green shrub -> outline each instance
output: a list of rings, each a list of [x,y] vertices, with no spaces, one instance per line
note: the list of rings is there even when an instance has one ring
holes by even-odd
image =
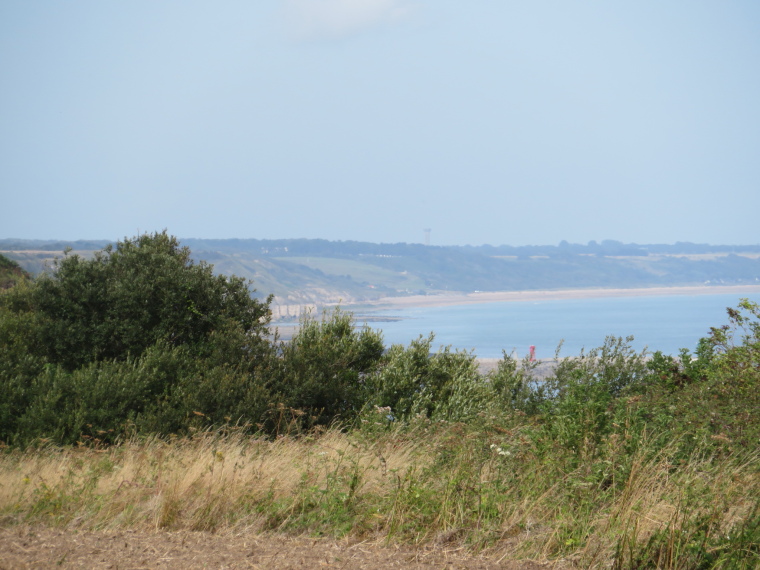
[[[144,422],[146,413],[150,414],[157,402],[166,396],[169,387],[177,383],[182,376],[195,374],[195,364],[183,348],[168,348],[161,345],[149,348],[141,357],[121,362],[116,361],[93,363],[71,372],[59,365],[49,365],[29,383],[29,390],[32,395],[26,408],[18,419],[18,432],[15,436],[17,443],[29,443],[38,438],[49,438],[59,443],[71,444],[93,438],[105,442],[113,441],[137,422]]]
[[[498,363],[496,369],[488,373],[488,379],[496,398],[496,402],[499,408],[506,411],[511,410],[517,410],[530,414],[538,413],[538,404],[545,399],[546,386],[543,380],[535,378],[533,372],[538,365],[537,361],[531,362],[528,356],[520,362],[503,350],[503,357]]]
[[[281,364],[272,387],[274,392],[281,395],[281,403],[291,408],[301,410],[309,414],[303,419],[308,423],[325,424],[337,419],[350,420],[362,409],[367,397],[367,379],[375,371],[383,351],[382,337],[379,333],[366,327],[356,330],[352,315],[336,308],[332,313],[326,314],[318,321],[311,313],[302,318],[299,330],[291,341],[281,346]]]
[[[50,361],[71,370],[93,362],[139,356],[146,348],[160,341],[172,346],[202,347],[211,333],[225,327],[231,322],[240,326],[244,332],[260,336],[264,331],[270,315],[268,303],[251,298],[248,283],[240,278],[213,275],[211,266],[203,262],[196,264],[191,260],[189,249],[180,247],[177,239],[163,232],[125,240],[96,253],[92,260],[68,255],[56,263],[52,273],[41,275],[21,296],[28,308],[44,317],[41,348]]]
[[[252,299],[249,283],[239,278],[213,275],[211,265],[191,261],[189,249],[181,247],[176,239],[163,232],[125,240],[96,253],[92,259],[66,255],[56,263],[52,272],[0,294],[0,442],[28,443],[39,438],[48,438],[60,444],[86,440],[112,441],[120,434],[135,429],[162,434],[187,431],[192,425],[231,421],[258,422],[267,404],[272,371],[277,368],[274,348],[268,338],[269,302]]]
[[[626,338],[608,337],[601,347],[582,352],[578,357],[566,358],[559,361],[552,377],[546,379],[539,391],[533,393],[534,406],[539,411],[542,427],[536,440],[545,453],[555,453],[558,446],[570,452],[571,461],[574,466],[587,462],[603,452],[602,443],[621,425],[615,421],[619,409],[627,413],[621,396],[629,390],[647,380],[646,352],[637,353],[630,346],[633,337]]]
[[[479,411],[483,411],[492,395],[492,390],[478,372],[477,363],[473,354],[463,351],[452,351],[450,347],[443,347],[436,353],[431,353],[431,347],[434,337],[433,333],[426,338],[421,337],[411,342],[408,347],[393,345],[384,356],[380,370],[369,378],[368,383],[370,395],[368,403],[381,407],[390,407],[394,417],[405,418],[418,414],[432,418],[461,420],[474,417]]]
[[[29,404],[32,393],[29,385],[32,379],[42,372],[47,362],[44,357],[39,356],[40,330],[39,315],[28,311],[15,311],[0,305],[0,442],[9,441],[18,428],[18,419]]]

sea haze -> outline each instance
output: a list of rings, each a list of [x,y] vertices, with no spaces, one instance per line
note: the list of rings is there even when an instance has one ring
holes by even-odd
[[[536,346],[536,356],[541,359],[552,358],[559,343],[564,340],[561,356],[576,356],[583,348],[588,349],[602,345],[607,335],[635,337],[631,345],[638,350],[646,349],[676,355],[682,347],[694,350],[699,339],[709,333],[710,328],[727,324],[726,308],[736,306],[742,297],[735,295],[685,295],[536,301],[528,302],[506,302],[377,311],[372,317],[400,317],[397,321],[369,323],[373,328],[382,330],[386,345],[406,344],[421,335],[435,333],[434,348],[451,345],[455,349],[473,350],[479,358],[497,358],[502,356],[502,350],[522,356],[527,354],[531,345]],[[749,300],[760,301],[760,297],[749,295]]]

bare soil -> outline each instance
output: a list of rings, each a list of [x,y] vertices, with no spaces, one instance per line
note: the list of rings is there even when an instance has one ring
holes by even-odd
[[[403,546],[390,546],[376,543],[241,533],[231,534],[214,534],[202,532],[80,531],[32,527],[0,528],[0,570],[63,568],[114,569],[175,569],[208,568],[297,569],[312,568],[361,569],[401,568],[408,569],[474,569],[537,570],[563,567],[559,565],[545,565],[530,561],[501,560],[496,556],[468,554],[462,547],[447,545],[418,548]]]

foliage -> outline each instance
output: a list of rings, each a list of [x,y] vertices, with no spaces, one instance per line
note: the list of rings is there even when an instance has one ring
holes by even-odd
[[[578,356],[559,360],[555,369],[554,376],[547,385],[547,392],[561,399],[565,393],[579,383],[589,386],[598,386],[600,391],[612,398],[621,395],[624,391],[643,379],[647,375],[646,352],[638,353],[630,347],[633,337],[624,338],[608,336],[602,346],[588,351],[582,350]]]
[[[251,298],[248,284],[240,278],[213,275],[211,267],[205,263],[193,264],[188,248],[180,247],[176,239],[164,233],[144,234],[107,247],[88,260],[75,255],[67,255],[57,263],[52,273],[42,275],[32,287],[19,293],[12,301],[16,306],[22,304],[44,318],[43,342],[48,360],[71,370],[95,361],[136,357],[149,347],[161,341],[173,347],[184,345],[201,352],[210,334],[232,322],[253,336],[262,334],[269,318],[268,304]]]
[[[16,406],[3,416],[3,433],[9,443],[28,443],[38,440],[51,440],[61,444],[111,443],[135,433],[148,434],[185,434],[194,429],[239,422],[252,422],[264,415],[269,403],[269,393],[256,376],[231,366],[207,367],[206,362],[193,357],[185,347],[169,347],[159,344],[145,350],[141,356],[123,361],[94,362],[73,371],[68,371],[60,365],[48,365],[20,390],[11,388],[8,392],[17,396],[12,402]],[[21,403],[18,394],[24,394]]]
[[[24,444],[43,437],[63,444],[86,440],[110,441],[132,430],[151,433],[185,433],[192,425],[242,420],[254,424],[264,413],[270,400],[266,378],[276,354],[268,338],[269,301],[253,300],[248,282],[235,277],[215,276],[206,263],[194,264],[187,249],[179,246],[177,240],[164,232],[136,237],[105,248],[91,259],[65,255],[52,272],[0,294],[0,441]]]
[[[450,347],[443,347],[436,353],[430,352],[434,334],[411,341],[408,347],[393,345],[384,357],[379,371],[368,379],[369,393],[369,404],[380,407],[389,407],[394,417],[409,418],[415,414],[433,418],[462,419],[473,417],[481,409],[488,397],[488,391],[484,379],[479,376],[474,354],[462,351],[452,351]]]
[[[20,282],[24,282],[30,278],[30,275],[20,267],[18,263],[0,254],[0,290],[8,289],[14,286]]]
[[[376,369],[383,351],[382,335],[366,326],[356,331],[351,314],[335,309],[332,313],[323,315],[319,320],[309,313],[302,318],[298,332],[289,343],[282,344],[281,349],[282,356],[280,369],[274,385],[276,392],[282,395],[282,401],[285,405],[308,412],[304,420],[312,423],[325,424],[337,419],[351,420],[362,407],[367,397],[367,379]]]
[[[495,395],[497,405],[503,409],[520,411],[533,414],[537,413],[539,404],[546,396],[546,383],[534,377],[533,372],[539,363],[535,361],[531,361],[529,355],[520,362],[504,350],[503,357],[497,364],[496,369],[489,374],[488,381]]]
[[[623,394],[645,380],[647,376],[646,355],[632,350],[630,346],[631,338],[608,337],[601,347],[581,352],[580,356],[559,360],[553,374],[532,396],[537,402],[536,407],[544,420],[543,429],[551,442],[562,446],[573,453],[577,462],[586,461],[590,454],[598,453],[598,446],[614,430],[616,414]]]
[[[646,386],[636,396],[642,417],[652,429],[664,429],[675,423],[689,427],[689,435],[682,440],[680,455],[685,458],[696,449],[709,449],[714,452],[727,453],[743,448],[757,448],[760,437],[760,428],[755,421],[760,404],[760,334],[760,310],[757,304],[743,300],[737,309],[728,308],[729,325],[711,329],[710,335],[699,342],[696,354],[692,355],[682,350],[680,361],[660,356],[649,363],[653,371]]]

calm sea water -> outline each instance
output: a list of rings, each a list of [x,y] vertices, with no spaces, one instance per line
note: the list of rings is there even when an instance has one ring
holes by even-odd
[[[659,350],[667,354],[677,355],[680,348],[694,349],[699,339],[709,333],[710,327],[727,324],[726,308],[736,306],[743,296],[760,302],[758,295],[701,295],[697,296],[665,296],[522,302],[508,302],[378,311],[373,316],[402,318],[394,322],[371,322],[370,327],[383,331],[385,345],[406,344],[419,336],[435,332],[434,348],[450,345],[454,348],[472,350],[481,358],[497,358],[502,356],[502,350],[524,356],[532,345],[536,346],[536,357],[543,359],[552,358],[559,341],[564,340],[561,356],[577,355],[582,348],[590,349],[602,345],[606,336],[634,336],[633,347],[640,350],[646,347],[652,352]]]

